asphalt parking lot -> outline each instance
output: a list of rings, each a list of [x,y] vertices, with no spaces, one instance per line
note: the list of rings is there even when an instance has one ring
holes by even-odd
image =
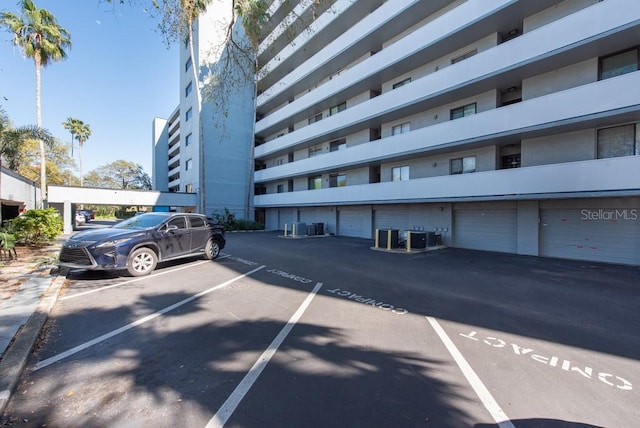
[[[565,426],[634,426],[640,418],[640,336],[636,333],[640,322],[640,268],[450,249],[418,254],[391,254],[371,250],[372,241],[337,237],[286,240],[273,233],[230,233],[223,257],[213,262],[194,259],[162,265],[150,277],[132,278],[101,272],[73,271],[3,419],[5,425],[58,426],[386,426],[556,427]]]

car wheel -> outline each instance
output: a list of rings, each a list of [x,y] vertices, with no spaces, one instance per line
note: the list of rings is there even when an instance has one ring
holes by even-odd
[[[213,238],[209,238],[209,239],[205,247],[205,258],[209,260],[213,260],[213,259],[217,258],[220,252],[220,246],[218,242],[218,241]]]
[[[147,275],[153,271],[156,268],[158,260],[156,253],[152,250],[148,248],[140,248],[133,251],[129,256],[127,260],[127,271],[133,276],[142,276]]]

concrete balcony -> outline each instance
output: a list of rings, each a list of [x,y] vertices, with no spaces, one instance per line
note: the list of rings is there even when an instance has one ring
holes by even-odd
[[[180,182],[180,178],[178,177],[179,178],[169,181],[168,186],[168,188],[179,188]]]
[[[484,200],[585,197],[613,194],[640,195],[640,156],[625,157],[566,163],[456,175],[451,175],[395,182],[388,182],[304,191],[271,194],[254,196],[255,207],[344,205],[419,202],[436,202],[474,200]]]
[[[179,140],[177,143],[169,147],[168,154],[169,158],[171,158],[175,156],[175,155],[179,155],[180,151],[180,147]]]
[[[627,0],[609,0],[587,8],[450,66],[416,80],[407,85],[347,109],[339,117],[326,119],[288,134],[283,137],[260,146],[261,154],[306,142],[310,144],[328,139],[346,129],[352,132],[365,129],[372,123],[382,123],[415,114],[440,105],[499,87],[507,82],[517,82],[533,76],[637,44],[636,35],[640,27],[640,3]],[[478,16],[487,16],[508,1],[501,1],[496,4],[471,0],[428,24],[307,94],[256,122],[256,135],[266,136],[308,116],[320,106],[326,108],[338,98],[345,99],[369,88],[369,82],[392,69],[410,70],[419,66],[420,55],[432,55],[433,43],[438,43],[443,56],[446,52],[440,44],[457,39],[451,35],[474,23]],[[475,39],[468,39],[464,43],[470,43]],[[607,15],[606,21],[598,18]]]
[[[640,120],[640,71],[620,76],[488,111],[474,115],[415,130],[410,132],[369,142],[342,150],[258,171],[254,175],[255,183],[261,183],[333,170],[337,170],[419,155],[426,155],[432,152],[461,149],[490,144],[499,144],[501,140],[530,138],[592,127]],[[288,134],[275,141],[256,147],[255,153],[257,160],[285,147]],[[338,115],[350,115],[351,111],[347,110]],[[330,122],[334,117],[330,117],[321,122]]]

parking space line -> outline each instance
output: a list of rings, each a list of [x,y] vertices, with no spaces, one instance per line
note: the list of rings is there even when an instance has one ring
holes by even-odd
[[[249,391],[264,369],[276,352],[284,340],[309,306],[311,302],[322,286],[319,281],[300,306],[280,332],[267,348],[260,356],[249,371],[224,403],[209,422],[207,423],[206,428],[212,428],[223,427],[244,397]]]
[[[34,365],[33,371],[39,370],[88,348],[143,324],[184,305],[196,299],[216,290],[223,288],[237,281],[253,274],[267,266],[263,265],[257,268],[203,291],[154,313],[137,320],[122,327],[100,336],[55,356],[44,360]]]
[[[444,330],[435,318],[426,315],[427,319],[453,358],[465,377],[476,393],[482,402],[484,406],[491,415],[500,428],[515,428],[514,426],[483,383]]]
[[[84,292],[72,295],[60,297],[62,298],[58,299],[62,301],[79,297],[98,292],[117,287],[136,282],[148,279],[186,269],[200,265],[210,261],[201,261],[194,264],[190,264],[173,269],[168,270],[155,273],[148,276],[141,277],[129,280],[124,282],[102,287],[93,290],[89,290]],[[230,256],[223,256],[215,260],[220,260]]]

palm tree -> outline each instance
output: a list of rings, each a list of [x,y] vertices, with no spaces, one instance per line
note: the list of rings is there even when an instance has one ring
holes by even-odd
[[[0,14],[0,25],[10,30],[13,34],[13,43],[21,48],[25,57],[33,58],[35,66],[36,88],[36,111],[37,127],[42,128],[41,107],[41,68],[46,66],[53,62],[65,59],[67,55],[65,51],[71,47],[71,41],[69,32],[58,24],[54,15],[45,9],[38,9],[32,0],[22,0],[18,3],[22,12],[21,17],[10,12],[4,12]],[[39,140],[40,154],[41,196],[43,205],[47,198],[46,188],[45,143]]]
[[[89,125],[80,120],[76,120],[73,129],[72,134],[75,135],[75,139],[78,141],[79,147],[79,158],[80,180],[80,186],[83,187],[83,176],[82,155],[82,151],[84,142],[89,138],[91,134],[91,130]]]
[[[200,203],[200,212],[204,214],[206,211],[206,192],[205,173],[206,169],[205,164],[205,151],[204,136],[202,119],[202,98],[200,88],[200,83],[197,69],[199,66],[194,50],[193,31],[193,25],[200,15],[206,12],[207,8],[212,0],[181,0],[182,12],[181,18],[184,35],[189,44],[190,56],[192,63],[192,71],[193,83],[196,90],[197,107],[199,126],[199,150],[201,158],[199,163]]]
[[[19,158],[20,147],[24,141],[29,139],[34,140],[38,140],[42,143],[50,147],[54,144],[54,139],[50,132],[44,129],[34,126],[25,126],[13,129],[6,113],[0,106],[0,171],[2,168],[2,160],[4,156],[13,168],[17,167],[16,163]],[[0,209],[0,225],[2,221]]]
[[[63,128],[69,131],[71,135],[71,141],[70,145],[71,151],[71,157],[73,157],[73,151],[74,145],[73,143],[75,135],[74,132],[74,123],[79,119],[71,118],[73,117],[68,117],[66,121],[62,123]]]

